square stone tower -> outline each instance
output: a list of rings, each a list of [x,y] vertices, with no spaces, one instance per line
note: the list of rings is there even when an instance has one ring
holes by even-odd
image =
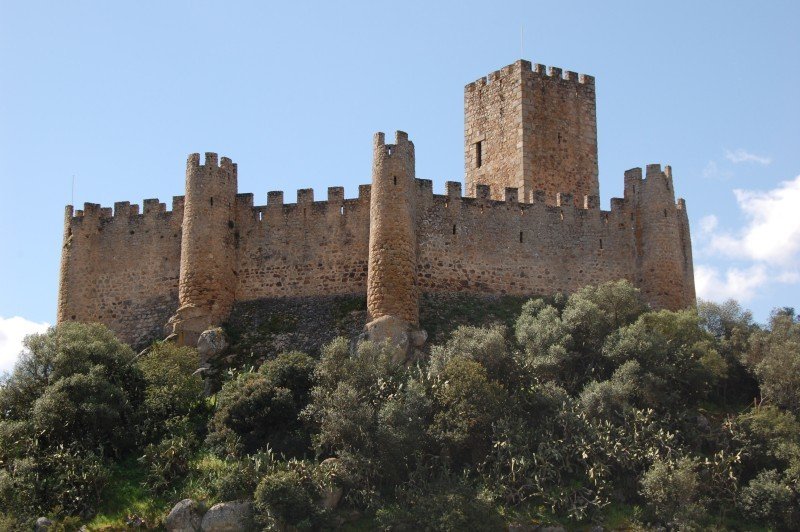
[[[467,193],[474,196],[476,183],[490,185],[492,199],[502,200],[505,187],[518,187],[520,201],[531,203],[534,191],[544,191],[547,204],[556,204],[557,193],[572,194],[576,205],[583,206],[584,196],[599,196],[595,85],[593,77],[542,65],[520,60],[465,86],[465,169]]]

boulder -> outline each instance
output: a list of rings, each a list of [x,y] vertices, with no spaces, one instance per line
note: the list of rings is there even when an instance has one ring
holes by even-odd
[[[197,342],[197,349],[199,357],[201,361],[207,361],[221,354],[228,346],[227,336],[221,327],[215,327],[204,331],[200,335]]]
[[[255,529],[253,517],[254,516],[253,503],[249,501],[236,501],[219,503],[211,507],[206,513],[202,520],[201,527],[201,532],[247,532]]]
[[[427,333],[422,329],[411,325],[404,320],[393,316],[386,315],[369,322],[365,327],[365,337],[371,341],[378,343],[388,342],[394,345],[398,348],[398,355],[392,360],[396,363],[402,363],[407,361],[411,356],[415,347],[421,347],[427,339]]]
[[[34,532],[47,532],[53,525],[52,521],[46,517],[40,517],[35,521]]]
[[[164,522],[165,528],[168,532],[199,532],[203,515],[201,506],[195,501],[191,499],[184,499],[176,504],[169,513]]]
[[[338,505],[343,495],[343,488],[332,483],[330,486],[323,490],[319,505],[326,510],[334,510]],[[333,481],[334,479],[335,481],[337,470],[341,467],[339,458],[332,457],[326,459],[321,462],[320,467],[330,473]]]

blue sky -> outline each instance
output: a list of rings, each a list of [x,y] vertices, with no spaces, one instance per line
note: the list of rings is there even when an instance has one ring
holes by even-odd
[[[677,193],[686,198],[692,226],[699,295],[713,299],[737,298],[763,322],[773,306],[800,306],[800,35],[800,2],[406,2],[268,3],[262,2],[53,2],[0,0],[0,351],[25,328],[54,320],[64,204],[70,203],[72,175],[76,178],[75,204],[156,198],[166,201],[182,192],[186,154],[213,150],[239,163],[240,191],[255,193],[257,203],[265,203],[268,190],[285,190],[289,201],[297,188],[314,187],[320,197],[328,186],[343,185],[349,198],[370,178],[371,135],[376,131],[407,130],[417,146],[417,176],[432,179],[439,193],[447,180],[463,180],[463,85],[520,58],[593,75],[597,78],[599,152],[602,206],[621,193],[623,170],[653,162],[672,165]]]

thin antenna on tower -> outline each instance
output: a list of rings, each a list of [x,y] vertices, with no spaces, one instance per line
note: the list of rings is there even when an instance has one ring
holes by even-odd
[[[521,41],[520,39],[521,51],[520,58],[524,60],[524,26],[525,25],[521,24]]]
[[[72,177],[71,197],[71,205],[75,206],[74,205],[74,201],[75,183],[75,174],[73,174]]]

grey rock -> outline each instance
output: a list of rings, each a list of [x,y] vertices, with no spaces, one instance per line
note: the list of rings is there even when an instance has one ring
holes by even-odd
[[[52,521],[46,517],[39,517],[36,521],[34,529],[35,532],[45,532],[49,530],[53,525]]]
[[[198,338],[197,345],[198,355],[202,361],[207,361],[221,354],[229,346],[226,334],[221,327],[215,327],[210,329],[203,331]]]
[[[333,485],[323,490],[319,505],[326,510],[334,510],[338,505],[343,495],[343,488],[339,486]],[[340,466],[340,459],[333,457],[325,459],[321,462],[320,467],[324,470],[329,470],[335,476],[336,471]]]
[[[164,526],[168,532],[199,532],[203,514],[201,506],[195,501],[191,499],[184,499],[176,504],[169,513],[165,520]]]
[[[419,348],[423,347],[428,338],[428,334],[425,330],[420,328],[417,328],[412,330],[409,334],[409,338],[411,342],[414,347]]]
[[[236,501],[219,503],[211,507],[202,519],[201,528],[201,532],[247,532],[255,529],[253,518],[253,504],[249,501]]]

